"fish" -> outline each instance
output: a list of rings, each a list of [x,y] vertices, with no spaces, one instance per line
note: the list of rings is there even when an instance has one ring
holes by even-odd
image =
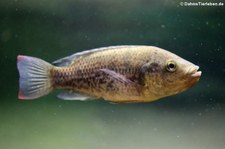
[[[49,94],[52,90],[57,89],[61,90],[57,97],[64,100],[79,100],[83,101],[101,99],[114,103],[128,103],[151,102],[165,97],[174,95],[184,91],[196,84],[200,78],[202,73],[198,66],[184,59],[173,53],[158,47],[141,45],[126,45],[122,46],[112,46],[93,49],[73,54],[55,61],[51,64],[41,59],[35,57],[20,55],[17,56],[17,66],[19,73],[19,86],[18,99],[27,100],[36,99],[45,95]]]

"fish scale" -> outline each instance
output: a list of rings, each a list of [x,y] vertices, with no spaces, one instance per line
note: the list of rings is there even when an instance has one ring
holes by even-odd
[[[129,78],[134,78],[135,72],[134,70],[138,70],[137,61],[136,61],[136,65],[132,65],[132,64],[127,57],[125,57],[129,60],[124,61],[124,54],[133,52],[131,51],[122,51],[122,52],[113,50],[115,51],[107,51],[104,53],[98,53],[94,54],[89,57],[85,58],[83,58],[72,63],[72,65],[67,68],[58,68],[57,73],[62,73],[58,76],[64,76],[65,78],[63,82],[59,83],[57,83],[57,79],[58,75],[54,76],[56,82],[54,82],[57,88],[57,86],[58,86],[77,91],[82,92],[84,92],[85,89],[85,93],[90,94],[88,91],[90,91],[93,87],[97,90],[99,91],[105,84],[109,84],[110,80],[108,82],[107,80],[108,78],[103,76],[103,73],[101,73],[101,77],[97,77],[93,74],[98,73],[99,69],[101,69],[106,68],[111,69],[120,74],[124,75]],[[74,75],[71,75],[67,73],[72,71],[74,71]],[[136,60],[135,56],[135,53],[132,53],[133,56]],[[77,71],[80,71],[79,75],[78,75]],[[111,55],[115,55],[112,58]],[[66,83],[70,81],[70,84]],[[93,84],[90,87],[89,84]],[[128,71],[129,69],[133,71]],[[132,79],[134,80],[132,81],[138,81],[136,80]],[[109,92],[109,89],[105,89],[108,90]],[[101,91],[104,92],[104,90]],[[53,73],[54,75],[54,70]],[[84,76],[82,77],[79,76]],[[76,78],[78,77],[79,79]]]

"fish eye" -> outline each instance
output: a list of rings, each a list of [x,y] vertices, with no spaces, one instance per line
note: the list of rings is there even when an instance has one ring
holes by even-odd
[[[175,62],[173,61],[168,61],[167,63],[166,70],[170,72],[175,72],[177,68],[177,66]]]

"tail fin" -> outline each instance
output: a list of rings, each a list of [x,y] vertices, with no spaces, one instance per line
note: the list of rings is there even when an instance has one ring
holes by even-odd
[[[47,94],[53,89],[52,87],[50,69],[54,67],[50,64],[40,59],[32,57],[19,55],[17,57],[17,69],[18,67],[20,77],[19,82],[19,89],[18,98],[21,99],[27,100],[28,99],[34,99],[42,96]]]

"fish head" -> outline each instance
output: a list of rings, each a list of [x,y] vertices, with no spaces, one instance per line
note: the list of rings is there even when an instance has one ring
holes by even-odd
[[[195,84],[196,84],[199,79],[201,76],[201,71],[198,71],[200,67],[182,58],[178,57],[179,58],[169,59],[164,63],[164,72],[162,75],[163,82],[164,94],[169,95],[171,95],[179,93],[191,87]]]
[[[149,63],[144,65],[146,65],[145,72],[145,83],[148,87],[150,92],[154,94],[156,98],[159,98],[177,94],[189,88],[194,85],[198,81],[201,76],[201,71],[198,71],[199,68],[200,67],[174,54],[167,51],[162,51],[163,54],[159,54],[154,56],[154,60],[149,62]]]

